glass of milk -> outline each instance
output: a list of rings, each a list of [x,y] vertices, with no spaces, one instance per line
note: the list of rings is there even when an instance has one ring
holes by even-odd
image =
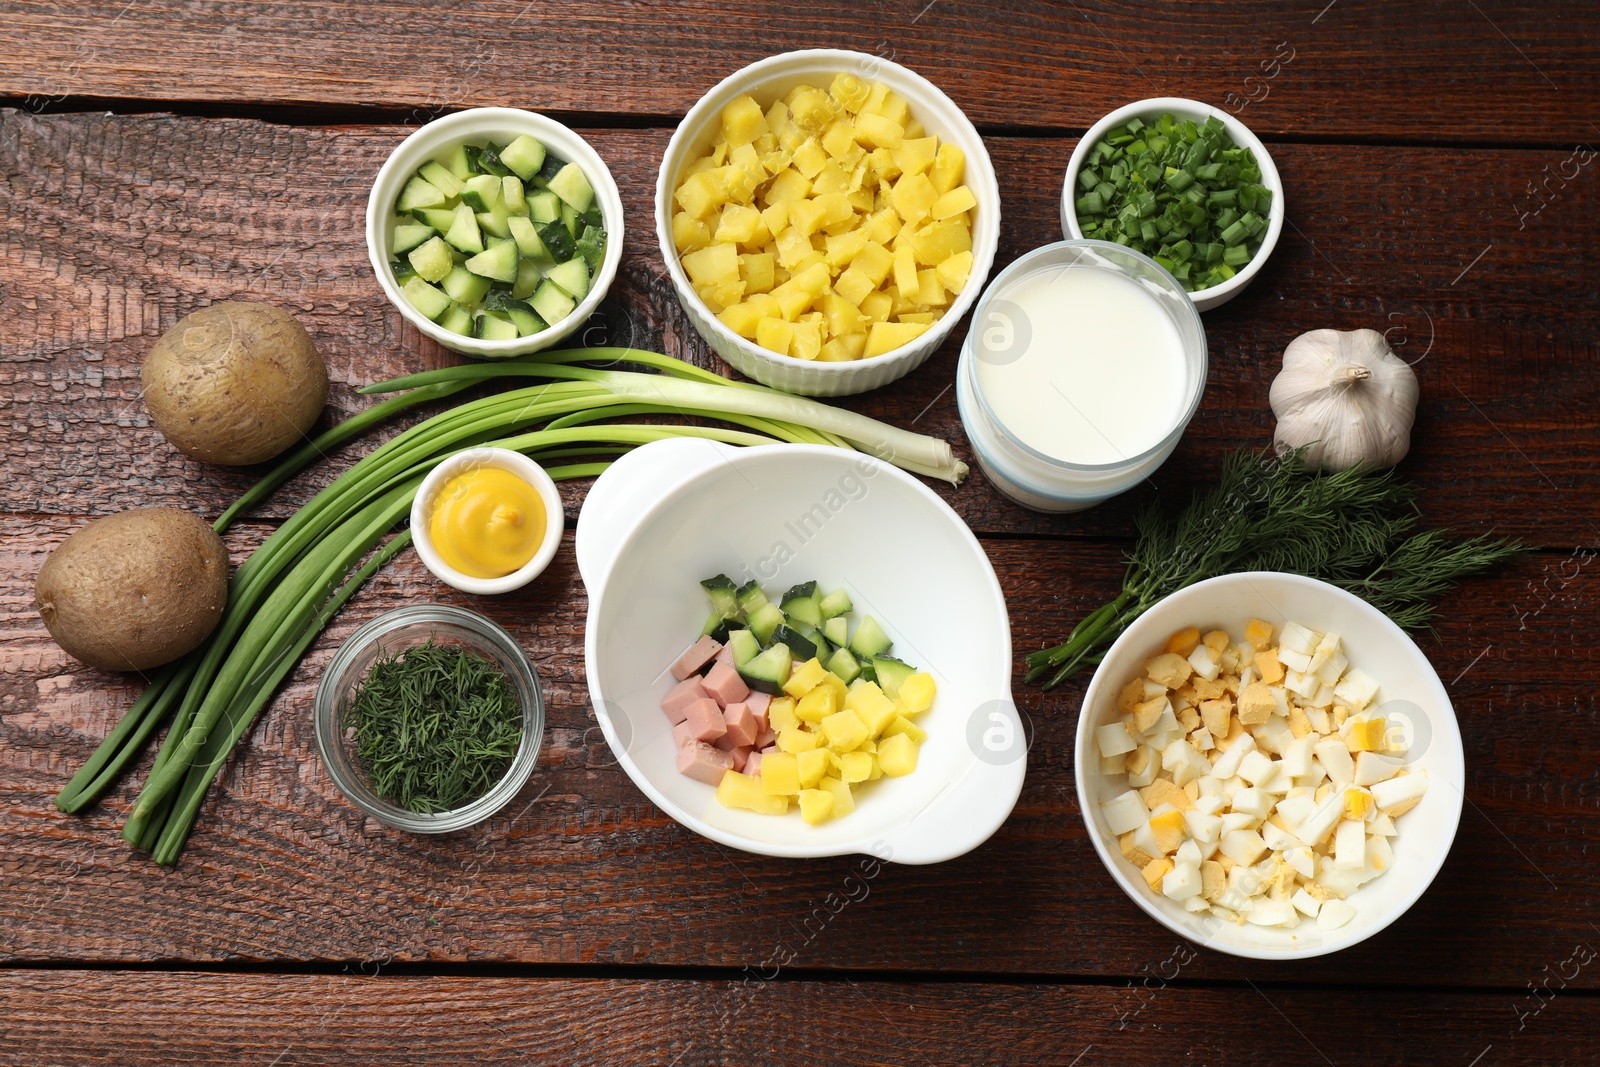
[[[957,398],[963,424],[982,470],[1000,491],[1022,505],[1047,513],[1080,510],[1127,490],[1148,476],[1171,454],[1199,403],[1207,376],[1207,345],[1199,314],[1184,288],[1153,260],[1129,248],[1098,240],[1070,240],[1038,248],[1015,261],[995,278],[976,306],[957,372]]]

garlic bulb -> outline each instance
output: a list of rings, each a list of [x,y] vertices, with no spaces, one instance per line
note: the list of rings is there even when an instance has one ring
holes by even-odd
[[[1349,331],[1320,329],[1301,334],[1284,349],[1283,368],[1270,387],[1270,404],[1278,420],[1274,445],[1280,454],[1309,444],[1304,457],[1309,468],[1340,471],[1362,463],[1374,466],[1391,466],[1407,455],[1420,389],[1412,368],[1395,356],[1381,333],[1368,329]]]

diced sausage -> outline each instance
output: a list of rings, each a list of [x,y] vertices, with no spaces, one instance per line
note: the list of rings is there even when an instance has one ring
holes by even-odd
[[[698,740],[706,742],[714,741],[726,734],[726,724],[722,710],[710,698],[702,697],[688,706],[684,725],[688,727],[690,734]]]
[[[760,773],[760,765],[762,757],[760,752],[752,751],[748,755],[743,767],[739,768],[741,772],[751,777],[757,777]]]
[[[752,747],[760,734],[760,725],[746,702],[736,702],[728,705],[724,711],[727,735],[738,744]]]
[[[707,695],[702,685],[702,679],[697,676],[693,676],[680,681],[671,688],[663,698],[661,704],[662,710],[674,724],[684,722],[688,706],[697,700],[704,699]]]
[[[687,721],[675,725],[672,729],[675,749],[680,749],[685,745],[697,740]]]
[[[731,665],[724,663],[716,663],[701,683],[706,692],[715,699],[720,706],[725,707],[733,703],[745,700],[749,694],[749,688]]]
[[[734,767],[735,758],[732,753],[719,750],[704,742],[696,741],[679,749],[677,756],[677,766],[680,773],[712,786],[718,785],[726,771]]]
[[[717,656],[723,646],[708,635],[700,637],[698,641],[680,656],[670,669],[673,677],[680,681],[684,680],[697,673]]]

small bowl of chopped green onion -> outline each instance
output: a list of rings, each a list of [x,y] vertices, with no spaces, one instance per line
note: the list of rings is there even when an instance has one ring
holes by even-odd
[[[324,767],[340,791],[354,806],[387,826],[416,833],[446,833],[484,821],[515,797],[534,770],[542,738],[544,714],[542,691],[532,663],[508,632],[480,614],[447,605],[420,605],[393,610],[364,625],[340,648],[324,674],[314,702],[315,733]]]
[[[1245,125],[1226,112],[1194,100],[1161,97],[1142,100],[1114,110],[1089,129],[1069,158],[1060,213],[1066,237],[1106,240],[1129,246],[1155,260],[1189,292],[1198,310],[1208,311],[1230,300],[1249,285],[1275,247],[1285,219],[1282,181],[1264,145]]]

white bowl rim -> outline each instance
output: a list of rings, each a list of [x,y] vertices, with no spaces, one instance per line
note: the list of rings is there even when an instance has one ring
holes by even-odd
[[[1202,599],[1208,590],[1227,583],[1258,581],[1287,581],[1354,606],[1393,642],[1404,647],[1428,668],[1424,677],[1440,712],[1433,743],[1446,742],[1441,755],[1464,771],[1464,748],[1457,719],[1445,687],[1423,652],[1410,637],[1384,613],[1357,595],[1320,580],[1287,572],[1251,571],[1226,574],[1194,583],[1163,598],[1123,632],[1105,653],[1091,680],[1080,708],[1074,747],[1073,767],[1077,798],[1086,833],[1108,873],[1133,903],[1163,926],[1190,941],[1194,932],[1174,923],[1165,912],[1136,889],[1120,855],[1113,853],[1092,813],[1095,801],[1088,795],[1088,774],[1084,773],[1084,754],[1093,744],[1094,716],[1089,712],[1104,688],[1115,686],[1103,672],[1125,646],[1150,640],[1142,621],[1155,618],[1154,611],[1175,598]],[[1438,862],[1426,874],[1415,878],[1403,900],[1389,913],[1375,917],[1346,936],[1320,945],[1292,948],[1232,943],[1219,940],[1204,942],[1205,946],[1226,954],[1260,960],[1308,959],[1349,948],[1375,935],[1403,916],[1427,890],[1443,867],[1458,830],[1464,795],[1452,785],[1449,797],[1448,842],[1438,855]],[[1351,929],[1348,925],[1333,934]]]
[[[710,466],[671,486],[671,491],[639,512],[632,529],[618,544],[615,556],[620,559],[643,535],[647,525],[657,514],[697,484],[724,475],[729,465],[742,461],[759,463],[774,455],[799,453],[868,463],[877,467],[876,476],[888,476],[909,487],[953,520],[963,541],[989,571],[989,588],[1001,617],[1008,620],[996,680],[997,690],[1011,695],[1013,646],[1003,590],[981,543],[950,505],[918,479],[890,463],[863,452],[851,455],[829,445],[783,444],[730,450],[723,464]],[[685,828],[720,844],[761,855],[802,859],[861,853],[879,854],[882,839],[856,838],[829,846],[775,843],[745,836],[713,826],[687,812],[656,787],[617,736],[609,715],[605,712],[600,683],[591,669],[595,658],[595,621],[610,586],[609,573],[598,591],[589,590],[585,630],[585,674],[594,712],[611,752],[634,783],[655,805]],[[946,849],[908,859],[891,855],[882,858],[918,864],[938,863],[961,856],[989,840],[1008,819],[1022,791],[1028,755],[1025,751],[1017,761],[1008,793],[988,792],[985,797],[996,801],[990,813],[967,838],[952,839]],[[915,816],[938,802],[962,779],[957,779],[903,825],[915,821]],[[970,765],[963,779],[978,770]]]
[[[712,330],[748,355],[771,361],[781,366],[804,367],[823,375],[840,375],[854,368],[879,367],[901,358],[909,347],[925,341],[936,349],[977,301],[999,248],[999,224],[995,227],[992,246],[980,254],[975,248],[973,275],[960,295],[926,333],[901,346],[874,357],[837,363],[806,360],[762,348],[728,328],[704,303],[687,278],[671,236],[671,213],[662,209],[672,191],[667,189],[669,160],[684,146],[691,121],[701,119],[710,109],[708,102],[728,85],[749,85],[753,76],[764,75],[766,65],[799,60],[865,63],[896,71],[928,93],[946,102],[980,148],[985,189],[992,186],[994,211],[998,219],[1000,208],[998,179],[982,136],[964,112],[944,91],[916,71],[882,57],[848,49],[798,49],[767,56],[733,72],[706,91],[677,126],[663,154],[654,205],[657,236],[664,262],[682,299],[695,301]],[[970,179],[970,170],[975,157],[968,152],[966,162]]]
[[[413,498],[410,521],[414,547],[428,570],[445,583],[464,592],[479,595],[496,595],[518,589],[530,582],[546,569],[559,548],[565,524],[564,512],[558,488],[543,467],[522,453],[495,447],[477,447],[454,453],[437,464],[424,479]],[[495,467],[509,471],[526,481],[537,491],[546,511],[546,528],[540,545],[531,559],[519,569],[499,578],[477,578],[461,573],[444,562],[433,545],[429,528],[429,511],[433,498],[447,479],[473,465]]]
[[[412,132],[392,149],[373,181],[366,210],[365,232],[370,262],[382,290],[405,320],[432,340],[453,351],[481,359],[503,359],[529,354],[558,343],[587,321],[606,296],[620,266],[624,237],[624,210],[619,189],[603,157],[575,130],[541,113],[525,109],[499,106],[467,109],[430,121]],[[594,189],[606,226],[606,251],[585,296],[566,317],[535,335],[504,340],[487,340],[465,337],[443,329],[412,307],[393,280],[383,248],[384,232],[394,199],[378,197],[379,188],[399,169],[397,161],[403,150],[419,138],[430,138],[484,120],[504,120],[510,129],[548,136],[568,137],[586,158],[578,161]],[[484,135],[462,132],[458,138],[465,142]]]
[[[1274,251],[1286,218],[1285,199],[1281,177],[1264,143],[1244,122],[1225,110],[1195,99],[1163,96],[1138,100],[1114,109],[1088,129],[1069,158],[1063,185],[1061,214],[1070,238],[1083,238],[1083,231],[1076,214],[1075,197],[1077,175],[1088,152],[1107,130],[1133,117],[1166,111],[1202,112],[1216,117],[1223,122],[1235,144],[1252,150],[1262,171],[1263,184],[1273,192],[1273,202],[1269,210],[1268,229],[1257,255],[1229,281],[1188,294],[1198,304],[1207,304],[1198,310],[1209,310],[1227,301],[1248,286]]]

